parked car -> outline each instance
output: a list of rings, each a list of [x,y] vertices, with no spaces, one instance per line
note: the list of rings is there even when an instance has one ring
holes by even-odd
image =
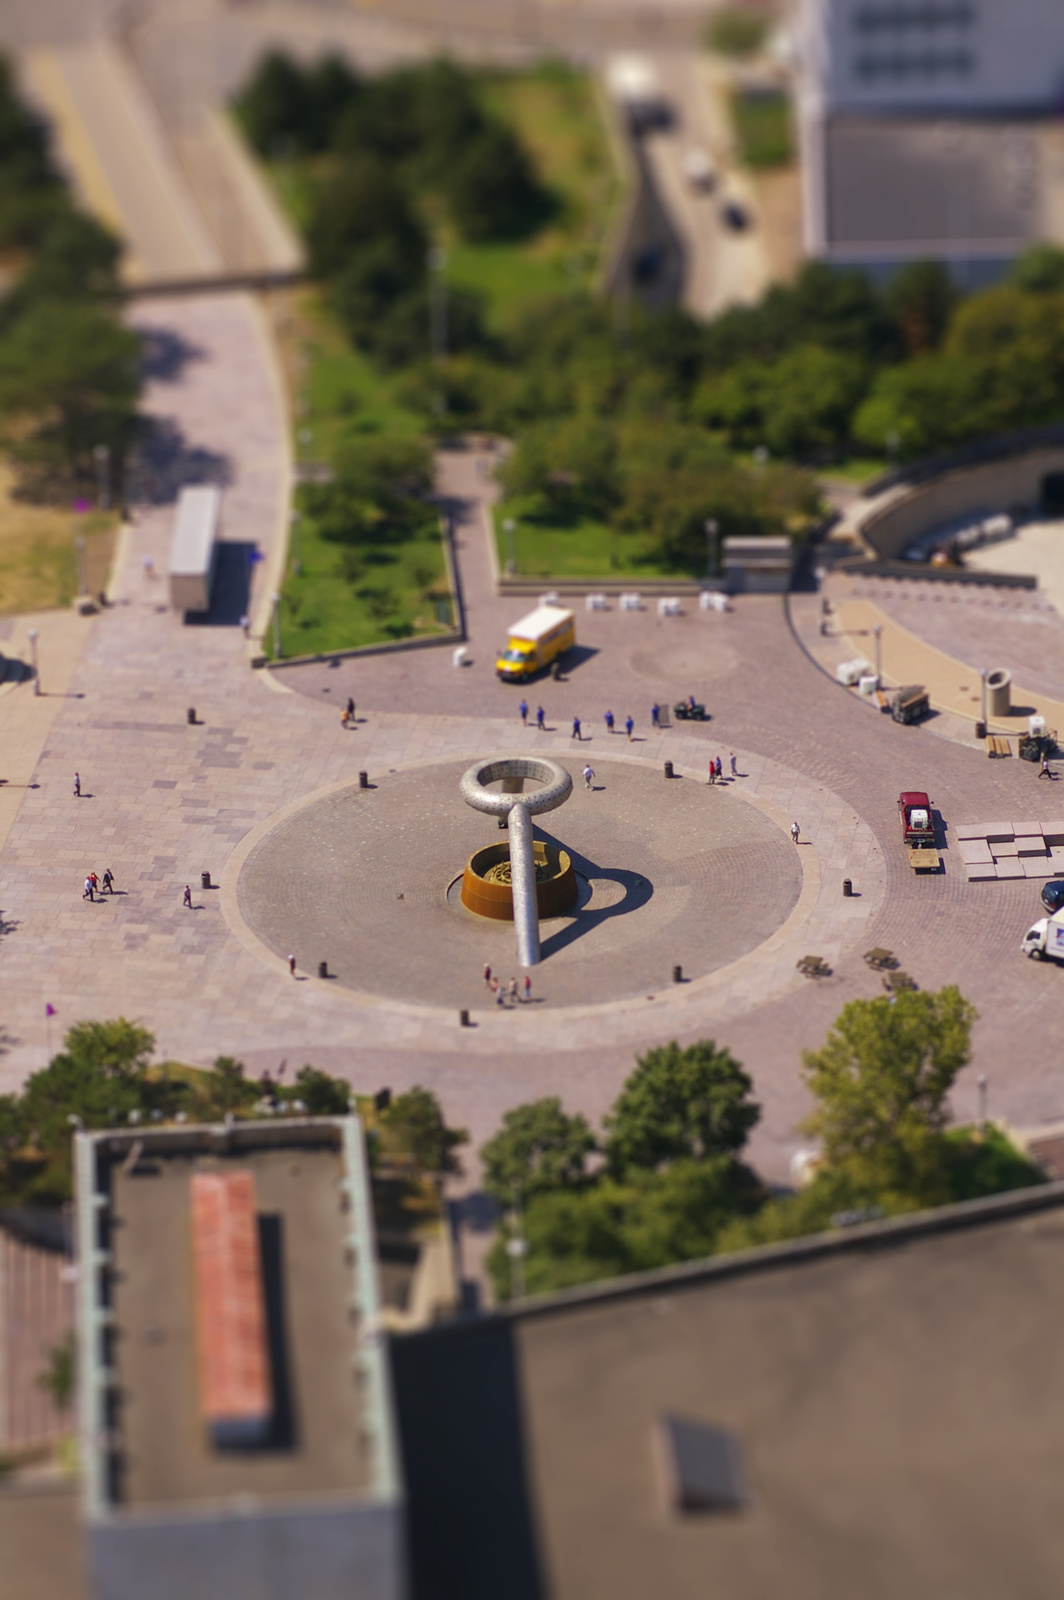
[[[1041,890],[1041,901],[1046,910],[1052,915],[1064,909],[1064,880],[1055,880],[1046,883]]]

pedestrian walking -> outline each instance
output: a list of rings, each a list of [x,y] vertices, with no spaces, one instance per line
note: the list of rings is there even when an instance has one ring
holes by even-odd
[[[585,788],[590,791],[595,777],[594,771],[590,764],[586,764],[583,770],[583,775],[585,783]]]
[[[519,704],[519,712],[523,726],[527,726],[528,704],[523,697]]]
[[[796,821],[792,822],[789,832],[796,847],[798,845],[800,836],[800,828],[798,823]]]
[[[73,786],[73,794],[75,798],[81,797],[80,773],[75,772]]]
[[[250,636],[250,616],[246,613],[240,617],[240,626],[245,638]]]
[[[571,738],[574,738],[583,743],[582,738],[581,723],[579,717],[574,717],[572,721],[572,729]]]
[[[721,781],[723,777],[723,772],[722,759],[718,756],[715,761],[715,775],[717,780]]]
[[[341,721],[342,727],[346,730],[349,724],[350,718],[349,713],[345,707],[341,713]]]
[[[112,871],[108,868],[104,872],[102,881],[103,889],[110,895],[114,895],[114,879]]]
[[[497,978],[493,978],[491,987],[498,1007],[503,1007],[505,1004],[505,991],[501,983]]]
[[[630,714],[626,717],[625,726],[628,741],[632,741],[634,726],[634,720]]]
[[[99,878],[95,871],[91,871],[89,874],[89,880],[95,892],[99,893]]]
[[[1050,767],[1047,753],[1043,754],[1039,771],[1037,775],[1038,778],[1047,777],[1051,780],[1055,779],[1055,775]]]
[[[716,765],[714,757],[710,757],[708,767],[708,777],[707,782],[711,785],[715,785],[716,775]]]
[[[295,977],[296,973],[296,958],[294,954],[290,954],[288,957],[288,964],[290,975]]]
[[[356,715],[356,706],[353,698],[349,697],[347,701],[346,708],[350,719],[354,722]]]
[[[515,975],[510,978],[508,991],[510,1000],[516,1004],[518,999],[518,981]]]
[[[491,965],[486,963],[483,970],[483,979],[486,986],[490,988],[492,975]]]
[[[90,902],[94,900],[94,891],[91,876],[87,876],[84,884],[83,899],[88,899]]]
[[[613,734],[615,719],[612,710],[607,710],[604,714],[604,719],[608,734]]]
[[[192,899],[190,886],[186,884],[184,889],[183,900],[183,906],[192,909]]]
[[[732,777],[737,777],[737,760],[734,752],[730,752],[730,772]]]
[[[149,580],[154,578],[154,562],[151,555],[145,554],[142,560],[142,565],[145,578]]]
[[[526,974],[523,980],[524,1000],[526,1004],[531,1001],[531,978]]]
[[[538,706],[536,714],[536,723],[538,731],[543,731],[545,724],[545,714],[543,706]]]
[[[651,719],[652,727],[656,729],[660,727],[660,708],[658,703],[654,703],[651,708]]]

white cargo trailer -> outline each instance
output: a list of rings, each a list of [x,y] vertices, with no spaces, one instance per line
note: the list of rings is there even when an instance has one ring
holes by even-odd
[[[217,539],[222,491],[215,485],[184,487],[179,496],[172,537],[168,576],[170,604],[176,609],[185,612],[205,612],[209,610],[217,552]]]

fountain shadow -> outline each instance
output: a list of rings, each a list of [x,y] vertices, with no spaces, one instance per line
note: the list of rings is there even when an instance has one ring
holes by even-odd
[[[618,884],[623,891],[623,898],[614,904],[596,910],[578,906],[561,913],[566,925],[541,938],[541,956],[544,960],[589,934],[605,922],[630,913],[649,903],[654,893],[653,884],[643,875],[632,871],[601,866],[546,831],[534,818],[534,835],[545,843],[567,851],[577,875],[587,880],[603,880]]]

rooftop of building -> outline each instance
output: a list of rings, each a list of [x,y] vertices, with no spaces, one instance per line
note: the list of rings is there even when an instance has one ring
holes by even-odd
[[[414,1335],[392,1349],[410,1506],[416,1594],[504,1593],[516,1600],[703,1596],[709,1580],[719,1600],[858,1593],[870,1599],[1058,1593],[1064,1572],[1055,1487],[1064,1429],[1064,1360],[1053,1332],[1064,1308],[1064,1183],[630,1279],[525,1304],[493,1320]],[[746,1504],[738,1510],[682,1514],[669,1507],[656,1440],[665,1413],[726,1433],[738,1451]],[[474,1515],[483,1537],[469,1542],[459,1535]]]
[[[86,1380],[107,1386],[119,1400],[96,1485],[96,1508],[132,1512],[251,1496],[261,1505],[309,1497],[358,1496],[378,1488],[382,1469],[376,1416],[382,1395],[361,1366],[379,1314],[369,1197],[352,1178],[348,1118],[164,1129],[83,1137],[95,1173],[79,1189],[79,1213],[86,1209],[85,1187],[93,1188],[106,1258],[93,1290],[98,1310],[107,1317],[106,1359]],[[197,1314],[193,1268],[190,1184],[195,1172],[248,1172],[253,1180],[273,1408],[268,1436],[255,1448],[220,1448],[203,1421],[197,1379]],[[369,1272],[360,1272],[360,1258],[369,1254]]]

